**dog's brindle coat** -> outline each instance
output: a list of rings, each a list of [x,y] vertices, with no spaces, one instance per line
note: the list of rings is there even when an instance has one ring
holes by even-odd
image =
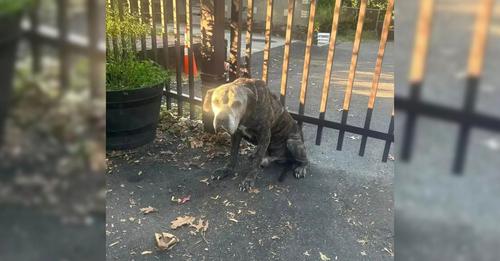
[[[216,131],[223,128],[231,132],[231,154],[229,162],[221,169],[216,170],[216,178],[221,179],[229,175],[234,174],[241,140],[243,138],[256,145],[256,149],[252,157],[251,169],[240,186],[240,190],[248,190],[254,186],[256,177],[260,168],[268,166],[273,161],[287,162],[291,163],[295,178],[303,178],[306,174],[308,163],[301,129],[293,118],[283,107],[275,95],[271,93],[263,80],[240,78],[231,83],[225,84],[214,89],[209,90],[205,97],[203,107],[205,111],[214,113],[214,127]]]

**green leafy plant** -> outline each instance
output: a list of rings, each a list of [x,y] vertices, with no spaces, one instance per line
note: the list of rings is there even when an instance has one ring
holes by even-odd
[[[160,84],[164,82],[168,82],[170,78],[170,73],[154,62],[149,60],[140,60],[132,49],[132,39],[137,39],[149,32],[151,26],[143,22],[140,15],[125,8],[121,15],[116,7],[120,3],[115,0],[113,3],[114,9],[109,2],[106,7],[106,42],[114,41],[112,45],[108,44],[106,56],[107,57],[106,68],[106,89],[109,91],[128,90],[145,88]]]
[[[139,60],[135,58],[129,58],[128,60],[122,59],[118,61],[114,60],[107,62],[106,75],[106,87],[108,91],[114,91],[138,89],[153,86],[165,82],[169,83],[170,73],[162,68],[157,64],[149,60]]]
[[[29,8],[32,3],[32,0],[0,0],[0,17],[5,16],[12,15],[16,15],[22,12],[28,8]]]
[[[116,51],[108,46],[107,51],[107,58],[119,59],[122,58],[127,59],[135,55],[132,51],[132,43],[130,39],[136,39],[148,33],[150,29],[150,25],[141,21],[141,17],[138,13],[132,12],[125,8],[124,9],[121,16],[116,7],[120,3],[115,0],[113,2],[114,9],[109,2],[106,7],[106,39],[108,44],[112,40],[114,41],[113,48],[117,47]],[[120,57],[113,57],[118,53]]]

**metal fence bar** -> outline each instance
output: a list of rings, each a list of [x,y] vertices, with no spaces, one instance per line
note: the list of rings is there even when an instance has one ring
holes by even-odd
[[[365,130],[364,128],[347,124],[342,126],[341,123],[332,121],[325,120],[323,123],[324,127],[338,130],[342,129],[348,132],[360,135],[367,134],[369,137],[386,141],[394,142],[394,136],[387,133],[374,130]],[[314,117],[307,115],[301,115],[296,113],[290,112],[290,113],[295,120],[300,121],[311,124],[316,125],[320,124],[320,120],[316,117]]]
[[[241,41],[241,0],[231,0],[231,29],[230,36],[231,40],[230,47],[230,55],[229,60],[230,66],[229,77],[230,81],[235,80],[238,76],[240,68],[240,64],[239,60],[241,49],[240,45]]]
[[[165,69],[168,69],[169,62],[168,55],[168,9],[166,0],[160,0],[161,17],[162,29],[163,50]],[[166,105],[168,110],[172,109],[171,108],[171,99],[170,95],[167,95],[166,96]],[[169,83],[165,85],[165,90],[167,94],[168,94],[170,88],[170,84]]]
[[[253,16],[254,0],[248,0],[247,3],[247,22],[246,43],[245,63],[246,75],[246,76],[250,78],[251,76],[251,62],[252,46],[253,24]]]
[[[284,55],[283,62],[281,79],[280,96],[280,100],[283,106],[285,106],[288,75],[289,58],[291,41],[292,37],[291,36],[293,24],[293,17],[295,5],[295,0],[288,0],[287,26],[286,29],[285,38]]]
[[[89,75],[91,91],[91,98],[99,97],[103,89],[101,78],[102,72],[102,64],[105,59],[100,53],[101,52],[98,47],[99,35],[99,20],[97,14],[99,9],[97,0],[87,0],[88,40],[88,52],[90,57],[89,66]],[[98,58],[103,57],[100,59]]]
[[[120,21],[123,21],[124,9],[123,10],[124,1],[120,0],[118,0],[117,3],[118,6],[117,7]],[[123,55],[126,55],[126,48],[124,48],[126,43],[126,36],[122,33],[119,35],[121,36],[120,41],[121,39],[120,43],[122,46]],[[111,0],[113,1],[115,0]]]
[[[38,31],[39,21],[39,15],[38,13],[40,4],[40,0],[34,0],[32,8],[29,14],[31,26],[30,31],[31,35],[31,39],[30,44],[33,60],[32,61],[32,70],[35,74],[41,71],[41,52],[39,44],[38,46],[38,41],[36,41],[36,32]]]
[[[266,14],[265,35],[265,45],[263,53],[263,59],[262,76],[262,80],[266,82],[267,85],[268,80],[268,76],[269,56],[271,44],[271,34],[272,26],[273,4],[273,0],[267,0]]]
[[[194,82],[194,75],[193,60],[194,58],[192,46],[192,11],[191,0],[186,0],[186,34],[187,40],[185,41],[187,45],[188,65],[188,70],[189,74],[188,78],[189,86],[189,96],[192,101],[195,97]],[[195,104],[190,102],[190,118],[193,119],[195,118]]]
[[[358,19],[356,30],[355,39],[353,46],[351,61],[350,69],[348,79],[348,83],[345,90],[343,105],[341,124],[344,125],[347,123],[347,120],[350,103],[354,83],[357,64],[358,56],[360,48],[362,34],[365,15],[366,14],[367,0],[361,0],[361,2]],[[337,150],[342,150],[342,146],[344,138],[345,131],[341,129],[339,132],[337,146]]]
[[[421,87],[424,79],[427,56],[430,39],[432,20],[434,5],[434,0],[422,0],[421,2],[415,39],[415,43],[413,51],[409,77],[410,85],[410,91],[409,100],[413,103],[418,102],[420,98]],[[405,161],[409,160],[411,156],[411,149],[413,145],[417,116],[416,112],[408,111],[404,129],[405,130],[403,135],[402,144],[401,159]]]
[[[138,14],[140,18],[141,23],[146,23],[146,20],[144,8],[144,1],[148,1],[146,0],[138,0],[137,6],[138,8]],[[143,58],[147,58],[147,50],[146,37],[147,36],[143,35],[141,37],[141,49]]]
[[[311,50],[313,38],[314,26],[314,20],[316,8],[316,0],[310,0],[310,7],[307,36],[305,52],[303,70],[302,78],[301,82],[299,111],[299,115],[304,115],[306,98],[308,82],[309,72],[309,68],[311,56]],[[302,126],[302,120],[298,121],[299,126]]]
[[[477,93],[484,61],[489,25],[491,21],[494,1],[492,0],[482,0],[478,7],[474,32],[471,48],[469,53],[468,68],[468,78],[466,84],[466,90],[463,108],[464,116],[474,112],[477,99]],[[467,124],[462,124],[457,139],[457,147],[453,165],[453,169],[454,173],[462,173],[464,167],[467,148],[470,135],[471,125]]]
[[[58,30],[52,26],[43,25],[38,25],[36,31],[32,31],[31,26],[28,22],[21,24],[23,30],[29,34],[27,36],[39,42],[39,45],[45,45],[53,47],[57,47],[59,44],[59,37]],[[79,34],[75,33],[69,32],[67,42],[67,47],[70,52],[78,54],[87,55],[89,51],[89,47],[88,38]],[[105,59],[106,49],[104,43],[97,45],[99,58]]]
[[[376,97],[379,84],[380,75],[382,70],[382,65],[390,26],[392,18],[392,12],[394,4],[394,0],[389,0],[388,6],[386,12],[383,24],[383,27],[379,47],[376,63],[374,74],[373,76],[371,90],[368,103],[364,126],[365,130],[370,128],[371,119]],[[359,155],[363,157],[368,137],[366,135],[362,135],[361,143],[359,151]]]
[[[68,31],[68,23],[67,18],[68,8],[68,4],[67,0],[57,0],[57,22],[60,40],[59,45],[59,81],[60,87],[63,92],[60,92],[60,96],[69,86],[69,66],[70,64],[68,51],[66,47],[67,43]]]
[[[148,22],[150,23],[151,27],[151,43],[153,54],[153,60],[158,63],[158,54],[157,45],[156,28],[155,17],[154,12],[156,8],[154,6],[153,0],[148,0],[147,5],[148,3]]]
[[[427,117],[460,124],[461,125],[468,125],[489,131],[500,132],[500,119],[493,116],[475,112],[465,113],[460,109],[451,108],[438,104],[425,101],[414,101],[406,97],[395,96],[394,101],[395,99],[396,110],[404,111],[408,114],[414,114]]]
[[[182,93],[182,72],[180,52],[181,52],[180,47],[180,36],[179,29],[180,23],[179,19],[178,0],[173,0],[172,2],[173,6],[172,11],[173,9],[173,19],[174,29],[175,41],[176,71],[176,75],[177,93],[183,94]],[[183,115],[183,101],[181,100],[177,100],[178,110],[178,115],[181,116]]]
[[[328,52],[325,71],[324,78],[323,77],[322,97],[320,107],[320,113],[319,115],[320,123],[317,128],[316,141],[316,145],[320,145],[322,137],[323,123],[325,118],[328,99],[329,93],[331,74],[334,60],[336,39],[338,28],[342,2],[343,1],[339,0],[335,2],[334,12],[332,20],[332,27],[330,35]]]
[[[389,158],[389,153],[392,142],[393,141],[387,140],[386,140],[384,148],[384,150],[382,158],[382,162],[387,162],[388,156]],[[388,135],[393,137],[394,135],[394,108],[391,114],[391,118],[389,126]]]

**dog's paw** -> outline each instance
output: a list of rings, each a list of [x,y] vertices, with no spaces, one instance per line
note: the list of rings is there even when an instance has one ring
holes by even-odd
[[[250,178],[246,178],[241,182],[239,187],[241,191],[250,191],[255,185],[255,179]]]
[[[270,157],[265,157],[261,160],[260,165],[261,168],[266,168],[271,164],[272,160]]]
[[[305,166],[299,166],[294,169],[294,174],[295,178],[300,179],[305,177],[307,173],[307,167]]]
[[[211,178],[213,179],[211,180],[221,180],[229,176],[234,174],[234,172],[231,168],[225,167],[221,168],[220,168],[216,170],[215,170]]]

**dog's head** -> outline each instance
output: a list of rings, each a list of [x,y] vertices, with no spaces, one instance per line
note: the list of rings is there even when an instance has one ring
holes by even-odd
[[[214,116],[213,124],[215,131],[222,129],[229,131],[233,135],[238,128],[240,122],[247,111],[249,106],[255,101],[255,94],[250,86],[254,84],[255,80],[245,79],[238,79],[233,82],[225,84],[213,89],[208,90],[204,99],[203,110],[206,112],[213,112]]]

